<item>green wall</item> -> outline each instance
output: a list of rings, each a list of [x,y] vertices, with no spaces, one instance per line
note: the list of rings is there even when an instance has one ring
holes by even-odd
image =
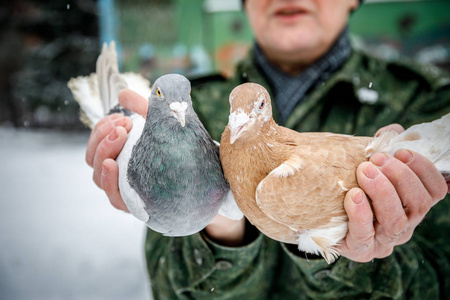
[[[137,71],[143,63],[142,50],[144,44],[150,44],[154,51],[152,59],[150,77],[154,77],[173,71],[188,74],[193,71],[196,63],[191,56],[195,48],[201,48],[209,57],[211,68],[206,71],[227,69],[246,53],[253,39],[243,10],[207,12],[205,8],[205,0],[145,0],[133,1],[117,0],[120,28],[119,40],[123,48],[123,69]],[[421,53],[434,46],[439,51],[440,59],[437,63],[445,67],[450,59],[450,1],[445,0],[425,1],[396,1],[372,3],[365,3],[352,14],[350,21],[350,31],[357,46],[365,49],[375,55],[390,57],[405,55],[415,58],[425,57],[432,63],[434,54]]]

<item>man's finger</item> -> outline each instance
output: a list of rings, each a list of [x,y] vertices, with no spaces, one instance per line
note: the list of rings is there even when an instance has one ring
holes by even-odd
[[[127,139],[127,132],[125,128],[119,126],[114,128],[110,134],[104,139],[100,143],[95,154],[93,166],[94,172],[93,177],[94,181],[99,187],[103,188],[101,184],[101,176],[103,164],[103,161],[109,158],[115,159],[121,151]]]
[[[445,180],[438,170],[434,167],[433,163],[421,155],[412,151],[404,150],[400,150],[395,153],[395,157],[407,165],[417,176],[432,198],[433,200],[433,205],[445,197],[448,191],[448,187]]]
[[[119,104],[123,107],[128,110],[139,114],[145,118],[147,114],[148,106],[148,100],[143,97],[137,93],[132,91],[133,90],[126,89],[122,91],[121,91],[118,97],[119,97]]]
[[[122,198],[119,190],[118,181],[119,171],[117,163],[111,159],[106,159],[103,163],[102,168],[101,181],[101,185],[108,197],[113,207],[117,209],[122,210],[126,212],[129,212],[127,207],[124,202]]]
[[[432,198],[417,175],[406,165],[399,160],[389,155],[381,153],[376,153],[371,158],[372,163],[378,166],[380,170],[386,177],[394,187],[400,199],[407,217],[416,225],[421,222],[424,216],[432,206]],[[383,223],[380,219],[380,223],[385,227],[387,223]]]
[[[357,177],[359,185],[372,201],[373,210],[377,221],[385,228],[389,236],[384,237],[384,238],[393,240],[403,232],[408,221],[408,219],[403,208],[403,206],[395,188],[386,176],[371,162],[365,162],[360,165],[357,170]]]
[[[127,132],[131,130],[132,124],[131,119],[127,118],[120,114],[114,114],[104,118],[96,125],[92,131],[87,144],[86,156],[85,156],[87,164],[92,167],[94,163],[94,159],[98,146],[107,135],[109,135],[116,126],[120,126],[126,129]]]
[[[87,149],[85,157],[86,161],[89,166],[93,167],[93,160],[97,146],[104,137],[109,134],[112,129],[114,128],[113,123],[116,119],[123,118],[123,115],[117,113],[105,117],[100,120],[93,128],[88,140],[87,145]]]
[[[385,126],[381,128],[376,132],[375,137],[377,137],[381,135],[381,133],[388,131],[394,131],[398,133],[401,133],[406,130],[399,124],[392,124]]]
[[[344,207],[347,213],[349,219],[348,222],[348,228],[349,230],[346,239],[346,246],[353,251],[357,251],[361,252],[366,250],[373,246],[374,237],[373,216],[372,210],[367,198],[362,190],[358,188],[354,188],[347,192],[344,201]]]
[[[107,122],[113,121],[119,119],[119,118],[123,118],[123,114],[119,113],[115,113],[106,116],[98,121],[95,126],[94,125],[93,131],[97,129],[101,126]]]

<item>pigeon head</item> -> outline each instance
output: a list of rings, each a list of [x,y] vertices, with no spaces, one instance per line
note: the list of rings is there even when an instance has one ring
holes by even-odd
[[[228,125],[230,132],[230,143],[233,144],[237,139],[242,138],[250,139],[256,137],[258,133],[266,122],[272,119],[272,110],[270,97],[266,89],[259,84],[251,83],[245,83],[234,88],[229,97],[230,105],[230,113]]]
[[[166,118],[171,121],[178,121],[181,126],[184,127],[186,123],[186,115],[190,115],[192,112],[192,103],[190,95],[191,89],[190,81],[183,76],[178,74],[170,74],[159,77],[155,82],[153,86],[149,101],[149,107],[148,114],[155,114],[156,113],[163,118]],[[150,115],[146,116],[150,118]]]

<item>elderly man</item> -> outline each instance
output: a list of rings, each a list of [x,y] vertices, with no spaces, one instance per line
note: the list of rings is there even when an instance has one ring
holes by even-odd
[[[349,231],[339,250],[342,256],[332,265],[264,236],[245,220],[233,221],[219,215],[201,233],[181,238],[169,238],[148,230],[146,245],[147,264],[155,299],[225,299],[388,298],[436,299],[448,297],[450,282],[449,245],[444,236],[450,226],[448,201],[443,201],[429,212],[430,208],[444,198],[448,190],[445,180],[428,160],[416,153],[400,150],[394,157],[380,153],[373,156],[370,162],[363,163],[357,170],[361,189],[352,189],[347,193],[344,204],[349,218]],[[229,80],[216,75],[192,80],[192,97],[196,111],[214,139],[218,139],[226,124],[229,111],[227,96],[236,85],[246,82],[256,82],[268,88],[273,100],[274,116],[278,123],[299,131],[328,131],[347,134],[372,135],[388,128],[400,131],[413,124],[437,118],[450,111],[450,79],[439,72],[411,63],[383,62],[352,49],[347,36],[347,24],[350,13],[360,4],[357,0],[307,0],[303,1],[273,0],[245,0],[244,6],[255,37],[255,44],[248,57],[237,66],[235,76]],[[100,122],[91,134],[86,155],[87,161],[94,169],[94,180],[107,194],[113,206],[126,211],[117,186],[118,169],[114,159],[122,148],[131,125],[129,119],[119,115],[111,115]],[[122,105],[145,116],[148,102],[130,91],[125,91],[119,96]],[[417,228],[427,213],[427,219]]]

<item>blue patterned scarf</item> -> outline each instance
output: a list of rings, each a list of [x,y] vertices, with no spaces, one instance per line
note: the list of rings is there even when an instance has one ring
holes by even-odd
[[[269,81],[272,85],[274,94],[276,107],[279,113],[280,121],[284,123],[297,105],[302,101],[305,95],[315,87],[322,83],[334,73],[347,59],[350,55],[351,51],[351,47],[348,35],[347,27],[341,34],[329,51],[298,75],[294,76],[287,74],[269,62],[262,52],[259,46],[255,43],[254,51],[257,63],[265,74]]]

